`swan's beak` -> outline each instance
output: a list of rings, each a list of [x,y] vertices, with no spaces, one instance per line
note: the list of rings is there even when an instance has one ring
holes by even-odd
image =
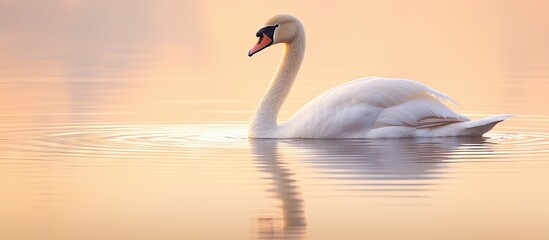
[[[276,28],[280,25],[277,24],[276,25],[263,27],[256,34],[256,36],[259,37],[258,42],[252,47],[248,53],[249,58],[250,57],[256,53],[268,47],[274,43],[274,36]]]
[[[267,34],[263,33],[259,37],[259,39],[257,43],[249,50],[248,55],[250,57],[256,53],[266,48],[272,44],[273,42],[273,41]]]

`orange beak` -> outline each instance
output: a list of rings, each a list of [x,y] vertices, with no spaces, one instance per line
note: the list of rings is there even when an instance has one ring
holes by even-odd
[[[250,57],[256,53],[264,49],[269,46],[273,43],[273,41],[267,34],[263,33],[260,36],[258,42],[249,50],[248,55]]]

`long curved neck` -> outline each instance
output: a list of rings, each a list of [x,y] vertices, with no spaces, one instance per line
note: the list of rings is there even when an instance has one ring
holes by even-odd
[[[249,130],[249,137],[268,137],[271,133],[278,128],[277,121],[277,117],[281,107],[288,95],[299,70],[304,56],[305,46],[305,35],[303,29],[300,27],[293,41],[286,43],[283,55],[276,71],[267,89],[259,103],[253,116],[252,117]]]

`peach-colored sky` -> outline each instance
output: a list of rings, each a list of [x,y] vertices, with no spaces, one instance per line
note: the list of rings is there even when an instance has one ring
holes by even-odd
[[[251,58],[246,55],[248,49],[256,40],[254,34],[264,20],[279,12],[291,13],[301,19],[307,31],[307,53],[299,78],[282,113],[283,120],[308,100],[323,91],[340,83],[364,76],[402,77],[421,81],[453,96],[465,109],[478,112],[487,104],[507,101],[512,97],[542,100],[545,90],[528,85],[511,96],[501,89],[506,79],[546,77],[549,67],[549,31],[547,27],[549,4],[545,1],[498,1],[494,0],[472,1],[345,1],[341,2],[295,1],[120,1],[61,1],[51,0],[29,3],[11,0],[0,3],[0,79],[26,79],[35,86],[51,81],[48,91],[34,91],[22,86],[15,91],[4,88],[3,98],[39,103],[42,98],[75,100],[74,96],[92,96],[83,100],[96,101],[93,96],[104,94],[108,106],[124,106],[114,111],[158,111],[157,106],[166,101],[197,99],[244,101],[237,110],[252,109],[269,81],[281,54],[281,46],[275,46]],[[491,109],[496,112],[505,111],[505,105],[492,104]],[[153,115],[170,117],[172,113],[166,110]],[[74,86],[92,81],[89,87]]]

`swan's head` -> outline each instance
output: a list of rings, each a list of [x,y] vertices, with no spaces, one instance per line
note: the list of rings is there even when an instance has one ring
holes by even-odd
[[[283,43],[289,43],[293,41],[297,36],[299,31],[302,27],[298,19],[290,15],[284,14],[280,14],[272,17],[266,21],[256,34],[257,37],[259,38],[257,43],[252,47],[248,53],[249,58],[256,53],[274,44]]]

